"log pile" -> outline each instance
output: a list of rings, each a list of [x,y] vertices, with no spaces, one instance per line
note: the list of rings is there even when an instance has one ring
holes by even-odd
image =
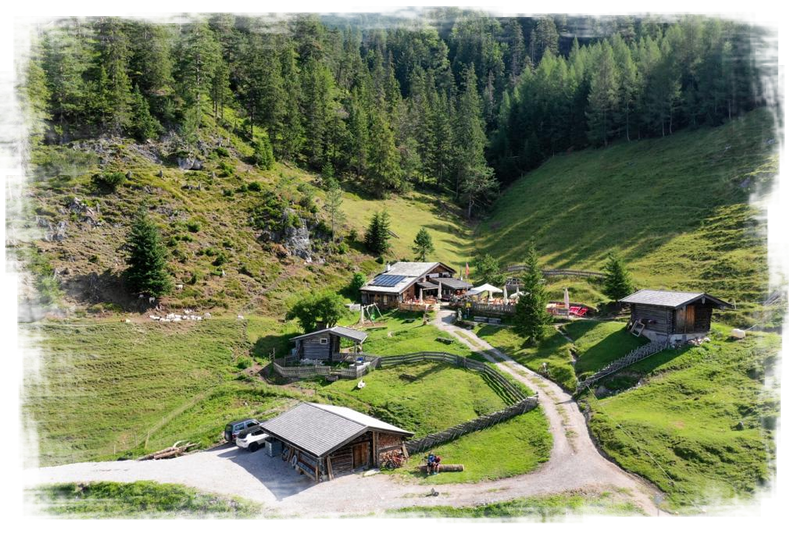
[[[154,460],[174,458],[184,454],[191,448],[197,446],[197,443],[186,442],[185,444],[181,444],[182,441],[177,441],[173,446],[148,454],[138,459],[139,461],[148,460]]]
[[[438,472],[460,472],[464,471],[464,464],[439,464]],[[427,471],[427,465],[421,465],[418,467],[421,472],[426,473]]]

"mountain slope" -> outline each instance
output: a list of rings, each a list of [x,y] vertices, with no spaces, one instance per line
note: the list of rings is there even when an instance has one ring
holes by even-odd
[[[476,231],[478,251],[491,253],[505,264],[521,262],[526,244],[533,239],[546,267],[600,269],[609,250],[616,248],[628,263],[638,287],[704,290],[738,302],[761,302],[768,293],[765,222],[759,211],[748,203],[751,195],[765,191],[778,168],[773,117],[765,110],[757,110],[720,128],[681,132],[667,138],[618,143],[608,148],[555,156],[540,168],[511,185],[497,201],[489,218]]]

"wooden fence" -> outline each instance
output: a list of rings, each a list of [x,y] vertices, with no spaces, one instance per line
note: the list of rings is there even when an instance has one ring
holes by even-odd
[[[340,362],[355,363],[356,359],[363,358],[364,364],[353,367],[345,367],[335,368],[324,364],[316,365],[288,366],[293,362],[297,362],[299,359],[289,357],[281,359],[276,359],[273,363],[273,368],[277,374],[284,378],[297,379],[304,379],[319,376],[336,376],[346,379],[355,379],[361,377],[377,366],[377,357],[363,354],[334,354],[334,362]]]
[[[469,312],[471,316],[499,316],[501,317],[515,314],[516,306],[509,304],[505,305],[501,304],[491,304],[476,302],[470,302],[470,308],[466,307],[467,300],[460,300],[449,303],[451,308],[461,308]]]
[[[661,341],[659,342],[651,342],[636,348],[623,357],[614,361],[585,380],[579,383],[576,389],[576,395],[600,380],[622,369],[647,358],[668,348],[671,344],[667,341]]]
[[[481,373],[489,386],[505,401],[510,404],[524,400],[527,396],[522,390],[489,364],[445,352],[418,352],[410,354],[378,357],[377,368],[389,367],[401,364],[410,364],[429,361],[450,363],[455,366],[477,371]]]
[[[496,424],[527,412],[535,408],[539,404],[536,396],[524,398],[516,403],[502,410],[467,421],[440,432],[428,435],[419,439],[408,441],[405,446],[409,454],[415,454],[449,442],[469,433],[488,428]]]
[[[600,272],[566,269],[544,269],[542,272],[544,276],[551,277],[561,276],[584,277],[597,277],[601,278],[605,277],[605,274]],[[509,273],[521,272],[527,270],[526,265],[511,265],[505,270]]]

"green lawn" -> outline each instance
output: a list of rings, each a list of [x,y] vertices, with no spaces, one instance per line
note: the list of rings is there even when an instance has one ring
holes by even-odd
[[[55,517],[61,521],[63,533],[86,533],[100,531],[111,533],[176,533],[210,531],[221,533],[362,533],[414,533],[433,531],[440,533],[460,533],[467,531],[482,533],[502,531],[506,533],[576,533],[580,531],[624,531],[628,533],[651,533],[656,529],[654,523],[632,504],[618,502],[612,495],[587,497],[570,495],[536,499],[531,498],[464,509],[448,507],[425,507],[401,509],[380,514],[355,515],[338,518],[284,518],[274,515],[266,515],[255,504],[244,501],[234,502],[213,496],[200,494],[179,486],[141,482],[131,484],[99,483],[81,487],[73,485],[40,485],[33,488],[0,493],[0,532],[19,531],[20,522],[31,528],[39,519]]]
[[[375,327],[366,324],[365,329],[369,336],[364,344],[364,351],[371,354],[382,355],[398,355],[422,351],[431,351],[446,352],[467,357],[483,360],[481,356],[472,352],[465,346],[452,336],[436,328],[432,324],[423,325],[422,313],[392,311],[384,314],[382,318],[377,318]],[[436,340],[438,338],[452,339],[452,343],[448,344]]]
[[[502,351],[522,364],[537,372],[542,372],[542,364],[546,362],[549,377],[569,390],[574,390],[577,384],[572,362],[572,356],[570,352],[570,343],[552,326],[548,326],[544,339],[534,346],[528,344],[510,328],[487,325],[482,325],[476,330],[476,334],[494,347]]]
[[[613,361],[622,357],[637,347],[647,343],[646,339],[634,336],[625,330],[625,323],[621,322],[581,320],[569,323],[564,326],[564,331],[574,342],[574,348],[578,358],[575,367],[575,372],[578,377],[584,378],[601,369]]]
[[[506,405],[487,384],[478,372],[454,367],[446,363],[429,362],[383,368],[374,371],[363,378],[367,386],[359,390],[354,380],[342,380],[329,384],[323,380],[313,382],[319,396],[334,404],[346,405],[413,432],[419,437],[445,429],[480,416],[503,409]]]
[[[665,138],[627,142],[621,141],[602,149],[590,149],[551,157],[544,165],[511,184],[496,201],[488,218],[476,229],[476,249],[493,254],[504,264],[521,263],[527,243],[533,239],[545,267],[599,270],[610,250],[617,249],[630,268],[637,287],[706,291],[737,303],[737,311],[728,313],[729,320],[752,321],[751,313],[768,293],[765,216],[748,202],[755,190],[766,187],[778,169],[778,155],[769,139],[775,139],[774,119],[767,110],[758,110],[720,127],[685,130]],[[603,300],[591,284],[575,280],[573,300]],[[551,293],[560,300],[559,287],[554,286]]]
[[[227,419],[260,414],[274,409],[293,393],[245,378],[238,366],[251,364],[250,353],[252,346],[247,337],[245,324],[237,320],[220,318],[188,323],[122,323],[118,321],[84,320],[66,324],[51,322],[21,327],[41,354],[36,373],[33,367],[25,378],[23,410],[26,417],[37,425],[40,464],[46,465],[134,456],[187,439],[207,445],[217,440]]]
[[[593,415],[589,426],[605,451],[624,468],[648,478],[666,492],[672,506],[696,513],[695,504],[701,505],[718,498],[747,496],[764,485],[773,475],[768,463],[774,460],[774,430],[779,406],[776,392],[764,389],[764,376],[774,367],[781,339],[776,334],[752,333],[744,341],[729,340],[727,328],[715,327],[712,342],[700,346],[665,351],[628,368],[622,374],[603,381],[610,388],[629,387],[644,378],[646,384],[601,400],[590,399]]]
[[[547,419],[539,408],[481,431],[470,434],[431,450],[442,458],[442,462],[450,464],[463,464],[465,468],[463,472],[441,473],[435,476],[428,476],[418,472],[417,467],[425,462],[428,452],[412,455],[407,463],[400,472],[423,483],[431,484],[475,482],[514,476],[530,472],[548,460],[552,442]]]

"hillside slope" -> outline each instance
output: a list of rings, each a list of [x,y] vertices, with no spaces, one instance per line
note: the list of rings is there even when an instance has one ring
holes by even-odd
[[[760,212],[748,203],[751,197],[765,191],[779,168],[774,120],[767,110],[757,110],[724,126],[677,133],[666,138],[616,143],[608,148],[558,155],[510,186],[497,201],[490,216],[476,229],[477,250],[492,254],[504,264],[521,263],[526,245],[532,238],[546,267],[600,269],[608,252],[615,248],[629,265],[637,286],[644,287],[708,291],[752,309],[768,295],[765,221]],[[588,297],[597,296],[597,291],[585,290]]]
[[[159,226],[169,253],[169,269],[176,287],[160,301],[165,309],[214,309],[282,316],[289,301],[300,292],[330,288],[338,290],[348,284],[354,270],[370,274],[382,269],[360,244],[371,214],[384,209],[388,210],[394,235],[386,260],[413,259],[412,242],[421,227],[429,230],[436,249],[433,259],[445,261],[457,267],[465,263],[472,247],[471,235],[460,225],[458,210],[447,201],[419,191],[378,201],[346,191],[342,205],[343,226],[336,231],[343,244],[331,243],[328,218],[324,208],[326,194],[317,175],[280,162],[267,172],[252,164],[252,147],[234,132],[215,127],[208,116],[203,132],[201,169],[190,170],[178,142],[168,137],[157,143],[138,144],[125,138],[104,138],[73,142],[63,146],[43,146],[33,151],[28,224],[39,228],[39,237],[19,250],[37,276],[43,304],[57,303],[64,298],[67,307],[82,312],[106,314],[110,311],[143,312],[150,306],[126,289],[123,282],[125,238],[136,210],[143,204]],[[113,189],[96,178],[114,173],[127,176]]]

